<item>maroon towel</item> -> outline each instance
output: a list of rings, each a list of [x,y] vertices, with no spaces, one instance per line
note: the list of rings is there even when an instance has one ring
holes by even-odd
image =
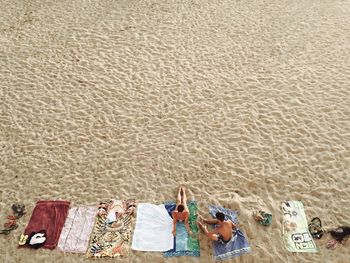
[[[33,211],[32,215],[28,224],[24,232],[25,235],[29,235],[33,232],[38,232],[42,230],[46,230],[46,241],[42,248],[54,249],[57,245],[59,238],[67,216],[70,203],[69,201],[38,201]],[[18,246],[21,247],[25,247],[28,245]]]

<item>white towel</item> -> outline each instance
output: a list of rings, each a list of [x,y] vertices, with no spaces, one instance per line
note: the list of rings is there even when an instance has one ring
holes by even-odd
[[[173,224],[173,220],[169,215],[164,205],[156,205],[145,203],[140,203],[137,207],[137,213],[136,224],[132,244],[132,249],[142,251],[157,251],[162,252],[167,251],[173,248],[174,242],[174,237],[172,233]]]

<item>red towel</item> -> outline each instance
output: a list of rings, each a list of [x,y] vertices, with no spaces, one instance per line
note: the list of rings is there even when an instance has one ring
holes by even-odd
[[[29,235],[33,232],[38,232],[42,230],[46,230],[46,241],[42,248],[54,249],[57,245],[61,232],[68,214],[68,211],[70,203],[69,201],[38,201],[33,211],[32,215],[28,224],[24,232],[25,235]],[[25,247],[28,245],[18,246],[21,247]]]

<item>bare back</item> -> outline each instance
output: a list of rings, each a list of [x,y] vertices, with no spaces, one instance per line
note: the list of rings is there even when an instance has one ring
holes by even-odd
[[[235,224],[232,221],[228,220],[223,222],[222,223],[220,226],[215,229],[215,233],[216,233],[222,236],[222,238],[226,241],[230,240],[232,237],[232,232],[235,228]]]

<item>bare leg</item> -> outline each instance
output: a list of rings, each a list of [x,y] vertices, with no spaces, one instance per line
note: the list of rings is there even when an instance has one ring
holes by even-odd
[[[176,209],[177,211],[177,206],[182,203],[181,191],[182,187],[179,187],[178,194],[177,194]]]
[[[182,198],[181,203],[184,207],[184,210],[188,212],[189,212],[189,210],[187,204],[187,199],[185,189],[186,191],[185,187],[181,187],[182,191]]]

